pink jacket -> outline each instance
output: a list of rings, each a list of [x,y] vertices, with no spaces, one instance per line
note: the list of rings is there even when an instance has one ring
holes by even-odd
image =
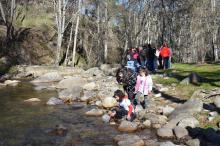
[[[147,76],[144,84],[144,93],[142,93],[143,92],[138,90],[142,90],[140,88],[141,81],[140,77],[141,78],[139,74],[137,77],[137,79],[135,88],[135,92],[141,92],[142,94],[147,95],[151,92],[153,87],[153,83],[152,79],[150,75]]]

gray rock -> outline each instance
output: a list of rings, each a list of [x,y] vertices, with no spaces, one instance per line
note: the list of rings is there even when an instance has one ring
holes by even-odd
[[[169,88],[165,87],[162,88],[158,90],[161,92],[165,92],[169,91]]]
[[[181,114],[191,115],[201,112],[203,108],[203,102],[201,100],[197,99],[189,99],[189,100],[180,106],[175,109],[172,113],[169,118],[172,119],[178,116],[180,117],[183,115]]]
[[[93,109],[85,113],[87,116],[102,116],[103,115],[103,111],[99,109]]]
[[[189,79],[190,83],[195,84],[199,84],[201,81],[201,77],[196,73],[194,72],[189,75]]]
[[[186,115],[181,114],[181,116],[178,116],[174,118],[169,121],[167,121],[169,122],[162,127],[167,128],[171,128],[172,129],[177,126],[177,125],[182,119],[187,118],[189,117],[187,113]]]
[[[31,98],[29,99],[23,101],[25,102],[38,102],[42,101],[38,98]]]
[[[199,84],[201,81],[201,77],[196,73],[191,73],[191,74],[180,82],[180,84],[184,85],[188,85],[190,83],[195,84]]]
[[[80,101],[85,102],[93,100],[97,95],[96,92],[92,91],[83,90],[85,91],[82,93],[84,93],[82,97],[81,96]]]
[[[20,82],[21,81],[15,80],[6,80],[4,83],[4,85],[9,86],[17,86]]]
[[[183,85],[187,85],[191,82],[190,81],[189,77],[187,77],[181,81],[180,84]]]
[[[105,123],[109,123],[109,122],[111,118],[108,114],[104,114],[102,117],[102,121]]]
[[[155,139],[156,140],[149,139],[151,140],[144,140],[145,142],[145,146],[159,146],[159,142]]]
[[[219,115],[218,112],[214,111],[212,112],[211,113],[210,111],[209,116],[214,117],[218,116]]]
[[[85,104],[81,103],[76,103],[72,104],[72,109],[75,110],[81,109],[85,107]]]
[[[59,93],[59,98],[63,100],[64,101],[72,101],[76,100],[81,97],[82,97],[83,93],[83,89],[80,87],[75,87],[73,88],[65,89],[60,92]]]
[[[118,128],[119,131],[124,132],[133,132],[137,130],[138,126],[136,123],[127,121],[123,120],[125,121],[122,121]]]
[[[175,144],[169,141],[165,142],[163,142],[159,143],[159,146],[178,146],[180,145],[175,145]]]
[[[91,76],[96,76],[100,77],[104,76],[103,70],[102,72],[98,67],[93,67],[95,68],[91,68],[86,71],[85,72],[86,75]]]
[[[219,108],[220,108],[220,96],[216,96],[218,97],[215,97],[214,102],[215,106]]]
[[[95,90],[97,88],[97,84],[95,82],[92,82],[85,84],[83,87],[84,90]]]
[[[189,140],[186,142],[187,146],[200,146],[200,140],[198,139],[192,139],[190,140]]]
[[[46,104],[49,105],[56,105],[63,104],[63,101],[62,100],[55,97],[51,97]]]
[[[146,113],[143,117],[143,119],[147,119],[150,120],[152,124],[158,124],[163,125],[167,123],[167,117],[163,115],[159,115],[151,113]]]
[[[173,138],[174,137],[173,130],[168,128],[161,128],[157,130],[157,135],[162,138]]]
[[[143,123],[143,124],[145,127],[146,128],[150,128],[151,126],[151,121],[149,120],[145,120]]]
[[[171,114],[175,109],[174,108],[169,106],[166,106],[162,108],[162,112],[164,116],[165,114],[167,116]]]
[[[111,70],[112,72],[111,67],[109,64],[103,64],[100,66],[100,70],[104,72],[104,74],[108,75],[112,75],[112,74]]]
[[[178,126],[174,128],[174,133],[178,139],[179,139],[183,138],[188,135],[188,131],[184,128]]]
[[[183,119],[177,124],[179,127],[187,128],[186,127],[196,128],[195,127],[199,126],[199,122],[196,118],[192,117],[188,117]]]
[[[102,107],[102,102],[100,101],[96,101],[95,104],[96,106],[101,107]]]
[[[145,146],[145,144],[143,140],[138,136],[136,135],[124,134],[122,135],[117,135],[114,139],[114,140],[117,144],[119,146]]]
[[[51,73],[47,73],[43,75],[32,81],[30,81],[34,83],[35,82],[57,82],[63,79],[63,78],[59,73],[55,72],[49,72]]]
[[[110,108],[114,107],[118,105],[118,103],[116,99],[112,97],[107,97],[103,99],[102,104],[104,108]]]
[[[60,81],[56,87],[60,89],[64,89],[78,87],[82,87],[86,84],[86,80],[84,78],[78,77],[73,77],[65,79],[64,79]]]

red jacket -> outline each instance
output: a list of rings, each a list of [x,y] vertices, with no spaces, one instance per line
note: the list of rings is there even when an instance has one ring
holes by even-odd
[[[161,48],[161,49],[160,53],[163,58],[168,57],[172,56],[171,55],[171,53],[170,48],[166,47],[165,47]]]

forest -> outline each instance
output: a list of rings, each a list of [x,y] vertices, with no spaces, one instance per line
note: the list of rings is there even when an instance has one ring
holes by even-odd
[[[122,0],[1,0],[0,5],[1,12],[0,23],[1,27],[0,32],[1,49],[0,53],[1,57],[8,56],[13,59],[12,62],[18,64],[52,64],[66,66],[73,66],[81,64],[89,66],[96,66],[105,63],[120,63],[123,55],[127,48],[138,47],[147,44],[152,44],[154,48],[159,48],[166,41],[173,50],[172,61],[180,63],[196,63],[215,62],[219,60],[220,32],[220,12],[219,8],[220,4],[219,0]]]

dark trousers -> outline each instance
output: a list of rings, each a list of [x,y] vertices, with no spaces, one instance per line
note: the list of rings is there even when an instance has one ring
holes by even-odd
[[[120,108],[116,108],[111,111],[115,111],[116,113],[115,118],[118,119],[122,119],[123,117],[128,115],[128,111],[123,108],[124,107],[118,107]],[[133,113],[131,113],[131,120],[129,121],[133,121],[136,117],[137,116]]]
[[[163,59],[163,63],[164,69],[169,69],[169,57],[164,57]]]
[[[155,64],[153,63],[155,63],[154,60],[155,59],[149,59],[148,64],[148,69],[151,71],[155,71]]]

